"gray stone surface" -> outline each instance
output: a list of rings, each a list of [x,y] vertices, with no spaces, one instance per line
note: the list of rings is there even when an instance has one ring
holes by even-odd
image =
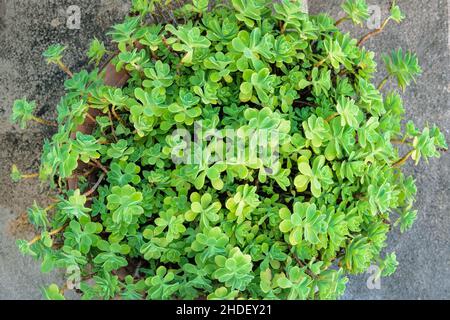
[[[416,208],[419,212],[418,219],[411,231],[402,235],[396,232],[389,237],[387,252],[396,251],[400,265],[396,273],[391,277],[382,279],[380,290],[369,290],[366,284],[369,274],[351,278],[344,298],[349,299],[450,299],[450,206],[448,200],[450,193],[450,156],[447,152],[440,160],[432,159],[428,165],[423,163],[416,167],[409,163],[407,171],[415,176],[418,189]],[[379,55],[400,47],[416,52],[423,70],[423,74],[415,85],[410,86],[403,95],[407,119],[411,119],[419,126],[435,123],[441,127],[448,140],[450,139],[450,107],[448,98],[450,89],[449,74],[449,30],[448,21],[449,15],[448,0],[436,0],[424,1],[418,0],[404,1],[397,1],[408,18],[401,24],[390,23],[384,33],[366,42],[366,47],[376,52],[379,63],[378,81],[386,75]],[[321,1],[310,0],[310,12],[315,13],[324,11],[339,19],[342,15],[336,13],[341,0]],[[388,9],[388,1],[368,1],[369,4],[380,4],[382,15],[386,16]],[[367,28],[363,31],[350,29],[350,22],[342,24],[353,35],[358,36],[367,32]]]
[[[64,77],[56,68],[46,65],[41,56],[42,51],[53,42],[67,45],[66,64],[76,72],[86,64],[85,52],[92,37],[104,38],[105,31],[116,21],[120,21],[126,11],[127,0],[0,0],[0,299],[37,299],[41,297],[39,290],[45,284],[62,281],[60,274],[40,275],[38,264],[29,258],[20,256],[15,245],[15,238],[29,238],[33,236],[31,230],[18,219],[35,198],[40,203],[45,203],[48,191],[32,180],[14,184],[10,183],[9,174],[11,164],[18,161],[24,171],[34,172],[38,166],[42,141],[52,135],[51,130],[33,125],[26,132],[9,125],[12,101],[23,96],[37,101],[39,115],[50,120],[55,114],[55,106],[61,96]],[[410,232],[402,235],[394,232],[389,239],[388,252],[395,250],[400,264],[397,274],[382,280],[381,290],[369,290],[366,285],[368,274],[351,278],[345,299],[450,299],[450,236],[449,173],[450,157],[448,153],[439,160],[432,160],[428,165],[410,166],[406,169],[417,177],[418,193],[416,207],[420,213],[418,220]],[[448,97],[450,89],[449,77],[448,16],[448,2],[444,0],[399,0],[400,4],[409,19],[399,26],[392,23],[382,35],[366,43],[367,47],[375,51],[379,58],[381,53],[400,47],[416,51],[420,59],[424,73],[417,84],[410,87],[404,95],[408,118],[414,120],[417,124],[436,123],[442,128],[449,139],[450,111]],[[341,1],[309,0],[310,12],[328,12],[334,17],[340,17],[339,5]],[[66,10],[71,5],[77,5],[81,10],[81,25],[79,30],[68,29],[66,25]],[[350,22],[344,25],[356,38],[368,30],[350,30]],[[369,1],[372,5],[379,3],[383,13],[387,10],[386,1]],[[384,70],[380,63],[379,78],[383,78]]]

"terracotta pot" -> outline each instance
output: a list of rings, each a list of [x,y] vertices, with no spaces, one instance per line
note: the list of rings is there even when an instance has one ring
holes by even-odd
[[[123,69],[122,71],[118,72],[116,70],[115,65],[111,62],[114,57],[113,55],[100,70],[104,72],[103,76],[104,84],[108,86],[121,88],[125,85],[130,77],[127,71]],[[81,132],[85,134],[91,134],[94,129],[96,124],[94,121],[87,117],[84,123],[78,126],[76,131]],[[67,180],[69,190],[74,190],[78,188],[78,176],[76,172],[69,178]],[[101,113],[98,109],[90,108],[88,112],[90,116],[94,119]],[[85,168],[87,164],[85,164],[80,161],[78,164],[78,171]],[[75,133],[73,133],[71,138],[75,138]],[[141,46],[137,46],[138,48]]]

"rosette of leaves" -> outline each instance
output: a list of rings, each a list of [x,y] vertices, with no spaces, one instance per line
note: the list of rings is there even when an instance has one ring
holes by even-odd
[[[112,213],[112,218],[115,223],[120,224],[122,223],[129,224],[143,213],[143,209],[140,205],[142,201],[143,197],[141,192],[137,192],[135,188],[127,184],[122,187],[116,186],[111,190],[111,194],[107,198],[107,207]]]
[[[192,92],[185,89],[181,89],[179,93],[179,99],[168,107],[169,111],[174,114],[174,120],[178,123],[183,123],[187,125],[193,125],[194,119],[198,118],[201,114],[201,109],[198,105],[200,101],[200,97],[197,96]]]
[[[256,187],[252,187],[247,185],[237,187],[237,193],[231,198],[226,202],[226,206],[230,213],[228,218],[232,220],[236,220],[238,224],[242,223],[246,219],[251,219],[251,214],[253,210],[257,208],[260,203],[259,197],[256,192]]]
[[[298,168],[300,173],[294,180],[294,184],[299,192],[303,192],[310,186],[311,193],[315,197],[320,197],[322,193],[322,190],[327,188],[332,182],[332,178],[333,174],[331,170],[325,163],[325,156],[322,155],[315,158],[312,163],[312,168],[309,164],[310,160],[304,156],[301,156],[298,160]]]
[[[202,36],[199,28],[197,27],[190,28],[186,27],[181,27],[177,29],[171,25],[167,25],[165,29],[172,34],[177,38],[170,38],[171,42],[174,41],[173,48],[175,51],[179,51],[186,52],[182,60],[181,61],[182,63],[191,64],[194,57],[194,51],[196,50],[200,51],[209,47],[211,43],[206,37]]]
[[[306,300],[310,294],[310,290],[311,290],[310,286],[312,283],[312,279],[307,275],[297,266],[295,266],[289,270],[288,277],[284,276],[277,279],[277,283],[281,288],[285,289],[289,289],[290,292],[287,299],[292,300]]]
[[[207,229],[219,221],[219,217],[218,213],[220,210],[222,205],[219,201],[213,202],[212,195],[207,193],[202,196],[197,193],[192,193],[190,198],[192,203],[191,206],[191,210],[187,211],[185,215],[187,221],[194,221],[199,215],[200,224],[202,228]]]
[[[207,229],[202,233],[198,233],[195,239],[192,243],[191,247],[193,251],[197,252],[203,262],[220,254],[224,254],[227,246],[229,242],[229,238],[223,233],[219,227],[216,227]]]
[[[372,31],[358,41],[339,29],[339,24],[347,20],[359,25],[368,19],[368,6],[365,0],[346,0],[343,5],[344,17],[337,22],[325,13],[314,17],[302,11],[300,1],[234,0],[227,6],[199,0],[175,10],[171,1],[166,2],[171,22],[154,10],[162,8],[158,1],[132,0],[131,15],[111,29],[110,35],[119,52],[111,61],[113,69],[126,71],[130,77],[122,88],[106,86],[100,69],[73,73],[63,64],[64,46],[54,44],[43,55],[49,63],[60,67],[69,77],[64,86],[67,93],[56,106],[57,118],[53,123],[35,115],[36,103],[22,98],[14,103],[11,119],[23,129],[32,121],[56,127],[54,135],[44,144],[39,173],[22,173],[20,166],[13,165],[11,176],[15,182],[38,177],[58,194],[48,208],[36,203],[26,212],[37,233],[34,239],[17,241],[20,251],[41,261],[43,273],[58,268],[74,270],[82,276],[79,291],[84,299],[335,299],[344,293],[349,274],[360,274],[374,264],[379,266],[379,276],[389,276],[400,266],[394,252],[385,253],[386,239],[390,231],[398,227],[402,233],[411,228],[419,213],[414,208],[416,189],[414,178],[404,173],[402,166],[439,156],[447,147],[444,135],[436,126],[417,127],[410,121],[403,126],[405,111],[400,94],[421,72],[416,55],[399,49],[384,57],[386,69],[383,82],[375,84],[375,53],[363,47],[365,41],[382,31],[390,21],[400,22],[405,18],[395,1],[379,30]],[[220,150],[230,151],[221,135],[231,131],[247,139],[239,151],[250,154],[244,161],[219,157]],[[97,65],[108,52],[102,42],[94,39],[87,55],[89,60]],[[257,136],[258,129],[276,135],[279,140],[257,141],[256,146],[265,153],[252,154],[249,142]],[[64,299],[64,291],[54,284],[42,290],[46,299]],[[77,132],[77,127],[87,120],[94,124],[90,132]],[[172,134],[182,128],[190,135],[189,139],[178,139]],[[384,86],[391,79],[397,81],[399,89],[386,90]],[[147,24],[149,13],[166,23]],[[203,137],[195,130],[201,122],[203,132],[216,131]],[[178,161],[181,155],[193,161]],[[69,190],[75,180],[78,187]]]

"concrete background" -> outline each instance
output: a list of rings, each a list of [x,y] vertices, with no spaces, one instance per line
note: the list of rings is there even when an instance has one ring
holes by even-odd
[[[127,10],[127,0],[0,0],[0,299],[41,299],[40,288],[53,282],[61,283],[61,274],[42,275],[39,271],[39,265],[30,258],[21,256],[15,245],[15,238],[32,238],[32,231],[24,222],[24,212],[35,200],[44,205],[49,191],[34,181],[25,181],[18,184],[11,183],[9,176],[11,164],[18,162],[22,170],[32,172],[37,170],[43,140],[53,133],[47,128],[32,125],[27,131],[21,131],[9,124],[12,102],[18,98],[26,97],[37,102],[39,115],[50,120],[55,116],[55,107],[63,92],[64,75],[52,66],[47,66],[40,54],[52,43],[61,43],[68,46],[65,62],[74,71],[79,71],[87,62],[85,53],[93,36],[107,40],[104,35],[111,25],[121,20]],[[396,231],[389,239],[388,251],[397,251],[397,258],[400,263],[398,270],[392,277],[382,279],[380,290],[368,290],[366,283],[369,274],[351,278],[344,299],[450,299],[450,207],[449,203],[450,157],[448,153],[440,159],[415,167],[410,163],[406,169],[417,178],[418,192],[416,207],[419,211],[418,219],[411,232],[401,235]],[[366,46],[376,52],[379,60],[380,54],[399,47],[417,52],[424,72],[417,84],[411,86],[404,96],[408,119],[414,120],[419,127],[429,123],[436,123],[442,128],[449,140],[450,111],[448,98],[450,89],[449,74],[449,17],[448,0],[398,0],[399,4],[408,17],[401,25],[390,23],[385,32],[380,36],[367,42]],[[341,0],[309,0],[309,10],[314,13],[326,11],[336,18],[343,16],[339,8]],[[66,26],[67,10],[72,4],[80,7],[81,19],[80,29],[72,30]],[[380,6],[383,16],[387,14],[387,1],[368,0],[369,4]],[[347,21],[343,26],[357,38],[368,30],[354,30]],[[384,70],[380,63],[378,80],[384,76]]]

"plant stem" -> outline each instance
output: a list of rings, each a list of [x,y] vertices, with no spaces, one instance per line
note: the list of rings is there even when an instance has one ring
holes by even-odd
[[[285,33],[287,24],[286,22],[282,24],[280,29],[280,33],[283,34]],[[281,22],[280,23],[281,25]]]
[[[89,176],[95,171],[96,167],[92,167],[92,168],[82,174],[83,177],[87,177]]]
[[[173,54],[179,57],[179,54],[173,50],[173,48],[167,43],[167,39],[163,36],[162,37],[162,41],[164,46]]]
[[[105,176],[105,173],[102,173],[95,185],[89,190],[83,194],[84,196],[88,197],[92,195],[97,189],[103,180]]]
[[[115,109],[116,106],[113,106],[111,109],[111,111],[114,117],[125,127],[126,127],[125,123],[124,123],[122,118],[118,115]]]
[[[154,51],[150,50],[152,58],[154,61],[158,61],[159,59],[159,58]]]
[[[179,75],[180,75],[181,71],[181,67],[183,66],[183,63],[181,59],[180,62],[177,64],[176,69],[176,74]]]
[[[56,203],[52,204],[45,208],[44,211],[47,212],[53,209],[56,205]]]
[[[60,60],[58,62],[57,60],[57,65],[59,66],[61,70],[65,72],[65,73],[71,77],[73,77],[73,74],[67,66]]]
[[[32,174],[27,174],[21,175],[21,178],[24,179],[31,179],[39,177],[39,173],[36,173]]]
[[[316,279],[319,277],[309,269],[308,268],[303,262],[303,261],[300,260],[295,253],[292,253],[292,255],[294,259],[301,268],[305,268],[306,275],[307,273],[311,278]],[[292,252],[292,248],[290,245],[289,247]]]
[[[296,104],[300,105],[304,105],[312,107],[316,107],[318,106],[314,104],[306,101],[302,101],[298,100],[299,101],[294,101],[294,105]]]
[[[340,19],[335,22],[335,26],[337,26],[346,21],[350,19],[349,18],[348,16],[344,16],[344,17]]]
[[[314,67],[318,68],[323,65],[323,64],[326,60],[326,58],[324,58],[324,59],[315,64]]]
[[[367,197],[363,196],[365,195],[361,193],[358,193],[354,195],[355,198],[359,200],[367,201]]]
[[[92,121],[94,123],[96,123],[96,119],[91,115],[88,113],[86,113],[86,117]]]
[[[101,169],[103,172],[107,174],[108,173],[108,169],[99,162],[98,160],[93,159],[90,161],[96,165],[93,166],[97,166],[96,167]]]
[[[380,83],[377,88],[380,92],[385,85],[386,84],[390,77],[388,74]]]
[[[327,118],[326,117],[325,122],[329,123],[327,122],[329,122],[338,116],[339,116],[339,113],[335,112],[337,113],[335,113],[331,115]]]
[[[49,236],[53,236],[59,233],[65,229],[66,227],[66,225],[63,226],[50,232],[49,235]],[[32,245],[38,241],[41,240],[42,236],[40,235],[38,235],[29,242],[28,245]]]
[[[34,116],[33,115],[32,120],[40,124],[46,125],[49,126],[58,127],[58,125],[57,123],[46,120],[39,117]]]
[[[398,168],[405,164],[407,160],[411,157],[414,151],[415,150],[411,150],[411,151],[407,153],[404,157],[392,165],[393,168]]]
[[[370,32],[364,36],[359,40],[357,45],[360,46],[363,44],[372,37],[377,35],[383,31],[390,19],[390,17],[389,17],[387,18],[386,18],[380,28],[374,30]]]
[[[134,274],[134,278],[138,278],[139,277],[140,269],[141,265],[142,267],[142,261],[139,261],[138,265],[136,266]]]

